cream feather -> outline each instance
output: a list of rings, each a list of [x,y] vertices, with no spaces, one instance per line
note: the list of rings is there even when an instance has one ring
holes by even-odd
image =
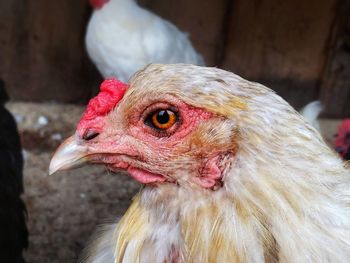
[[[150,65],[133,77],[122,107],[126,109],[146,97],[160,97],[170,94],[193,106],[206,109],[222,118],[199,126],[190,139],[192,152],[205,143],[209,153],[218,149],[229,153],[223,157],[224,170],[222,187],[214,191],[200,188],[191,183],[189,152],[172,157],[172,168],[179,170],[174,176],[179,184],[165,184],[154,187],[145,187],[134,200],[127,213],[114,230],[114,237],[110,238],[115,256],[110,262],[291,262],[350,262],[350,173],[334,151],[328,148],[318,132],[312,127],[286,102],[269,89],[257,83],[250,82],[228,72],[214,68],[205,68],[189,65],[177,64],[172,65]],[[89,262],[96,262],[92,256]]]

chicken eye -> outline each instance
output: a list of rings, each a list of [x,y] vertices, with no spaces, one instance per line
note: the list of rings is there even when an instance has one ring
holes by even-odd
[[[156,128],[161,130],[165,130],[168,129],[174,125],[177,119],[177,114],[170,110],[158,110],[151,115],[151,124]]]

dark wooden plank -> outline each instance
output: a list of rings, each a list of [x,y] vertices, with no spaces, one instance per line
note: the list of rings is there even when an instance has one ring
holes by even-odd
[[[4,80],[11,97],[18,100],[32,100],[39,101],[52,100],[68,102],[74,102],[86,100],[91,94],[92,86],[96,85],[99,77],[94,67],[87,58],[84,46],[84,36],[86,23],[90,12],[87,0],[65,0],[57,1],[37,0],[33,1],[19,0],[0,1],[0,78]]]
[[[324,112],[324,116],[341,118],[339,117],[350,118],[350,1],[346,0],[340,0],[337,12],[336,20],[334,24],[331,41],[330,49],[331,51],[329,55],[327,66],[324,72],[321,88],[321,94],[322,102],[325,108]]]
[[[318,97],[320,80],[326,59],[326,47],[335,13],[336,0],[325,0],[321,1],[315,0],[306,1],[302,0],[288,0],[284,1],[264,0],[255,0],[249,1],[235,0],[231,17],[228,41],[224,60],[221,66],[226,69],[234,71],[246,78],[264,83],[274,89],[296,107],[300,107],[309,101]]]

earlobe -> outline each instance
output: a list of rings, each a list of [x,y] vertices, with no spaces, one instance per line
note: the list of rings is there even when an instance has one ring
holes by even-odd
[[[219,167],[219,155],[210,158],[206,160],[204,160],[203,165],[199,170],[199,174],[198,177],[195,177],[195,182],[199,185],[204,188],[215,190],[216,190],[222,186],[222,172]]]

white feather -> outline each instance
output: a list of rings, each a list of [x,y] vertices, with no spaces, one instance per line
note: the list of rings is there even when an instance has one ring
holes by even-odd
[[[138,6],[135,1],[129,0],[112,0],[99,9],[94,11],[87,27],[86,40],[86,47],[90,58],[96,65],[101,74],[105,77],[115,76],[122,81],[127,81],[134,73],[150,63],[188,63],[200,65],[204,65],[203,58],[196,52],[186,34],[182,32],[175,26],[169,22]]]
[[[301,115],[315,128],[319,131],[320,131],[320,125],[318,121],[318,117],[322,109],[322,106],[320,101],[314,101],[312,102],[311,102],[305,106],[304,106],[300,112]]]

